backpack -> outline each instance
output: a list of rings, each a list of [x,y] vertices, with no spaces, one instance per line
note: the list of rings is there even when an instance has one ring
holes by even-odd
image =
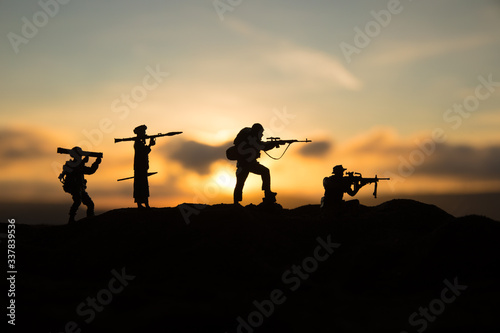
[[[64,172],[62,172],[59,177],[59,179],[62,184],[63,190],[68,193],[70,193],[72,188],[73,188],[72,184],[71,177],[68,177],[68,174]]]
[[[233,145],[226,150],[226,155],[227,159],[233,161],[238,160],[241,156],[242,155],[238,152],[238,148],[234,145]]]
[[[69,171],[63,169],[63,172],[59,175],[59,179],[63,186],[62,186],[64,191],[68,193],[71,193],[75,191],[80,187],[79,185],[78,176],[73,172],[67,172]]]

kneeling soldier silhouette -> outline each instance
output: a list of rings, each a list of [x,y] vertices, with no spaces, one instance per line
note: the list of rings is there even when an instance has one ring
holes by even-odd
[[[376,176],[373,178],[364,178],[360,173],[354,172],[347,172],[347,176],[344,176],[344,171],[346,170],[342,165],[338,165],[333,168],[333,176],[323,178],[323,185],[325,189],[324,197],[321,200],[321,208],[330,209],[338,213],[342,213],[346,210],[359,208],[359,201],[355,199],[346,202],[343,199],[344,192],[352,196],[356,195],[363,186],[373,183],[375,184],[373,195],[376,199],[377,195],[378,182],[381,180],[390,180],[390,178],[379,178]]]
[[[344,176],[344,171],[346,170],[342,165],[338,165],[333,168],[332,176],[323,178],[323,184],[325,191],[324,196],[321,201],[321,208],[330,209],[338,213],[342,212],[348,208],[357,208],[360,202],[356,199],[345,202],[343,199],[344,192],[352,196],[353,196],[365,185],[359,182],[354,182],[350,179]]]

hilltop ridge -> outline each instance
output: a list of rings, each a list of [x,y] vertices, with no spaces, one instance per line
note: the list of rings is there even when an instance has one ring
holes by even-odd
[[[361,206],[357,214],[334,217],[323,214],[317,205],[267,211],[257,206],[207,205],[184,204],[177,207],[142,210],[127,208],[114,210],[70,225],[56,226],[36,226],[18,225],[18,255],[24,266],[18,282],[19,325],[32,329],[61,332],[70,321],[86,332],[142,332],[164,326],[167,332],[357,332],[416,331],[426,325],[426,332],[493,332],[499,328],[496,318],[498,307],[494,301],[500,294],[499,246],[500,224],[486,217],[472,215],[456,218],[435,206],[402,199],[389,201],[373,207]],[[446,285],[444,281],[466,287],[432,322],[419,314],[410,322],[411,315],[440,296]],[[127,285],[109,300],[104,297],[107,286],[121,274]],[[100,299],[109,303],[93,311],[87,299]]]

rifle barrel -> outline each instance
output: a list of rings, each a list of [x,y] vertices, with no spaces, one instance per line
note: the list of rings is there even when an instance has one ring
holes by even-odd
[[[294,139],[288,140],[282,140],[278,138],[266,138],[271,141],[266,141],[266,143],[272,142],[277,143],[282,143],[280,144],[289,143],[301,142],[308,143],[313,141],[307,139],[305,140],[298,140]]]

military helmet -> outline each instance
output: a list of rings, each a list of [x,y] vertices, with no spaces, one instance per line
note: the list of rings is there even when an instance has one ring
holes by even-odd
[[[252,131],[252,132],[257,133],[264,130],[263,126],[259,123],[255,123],[254,125],[253,123],[252,129],[251,127]]]

